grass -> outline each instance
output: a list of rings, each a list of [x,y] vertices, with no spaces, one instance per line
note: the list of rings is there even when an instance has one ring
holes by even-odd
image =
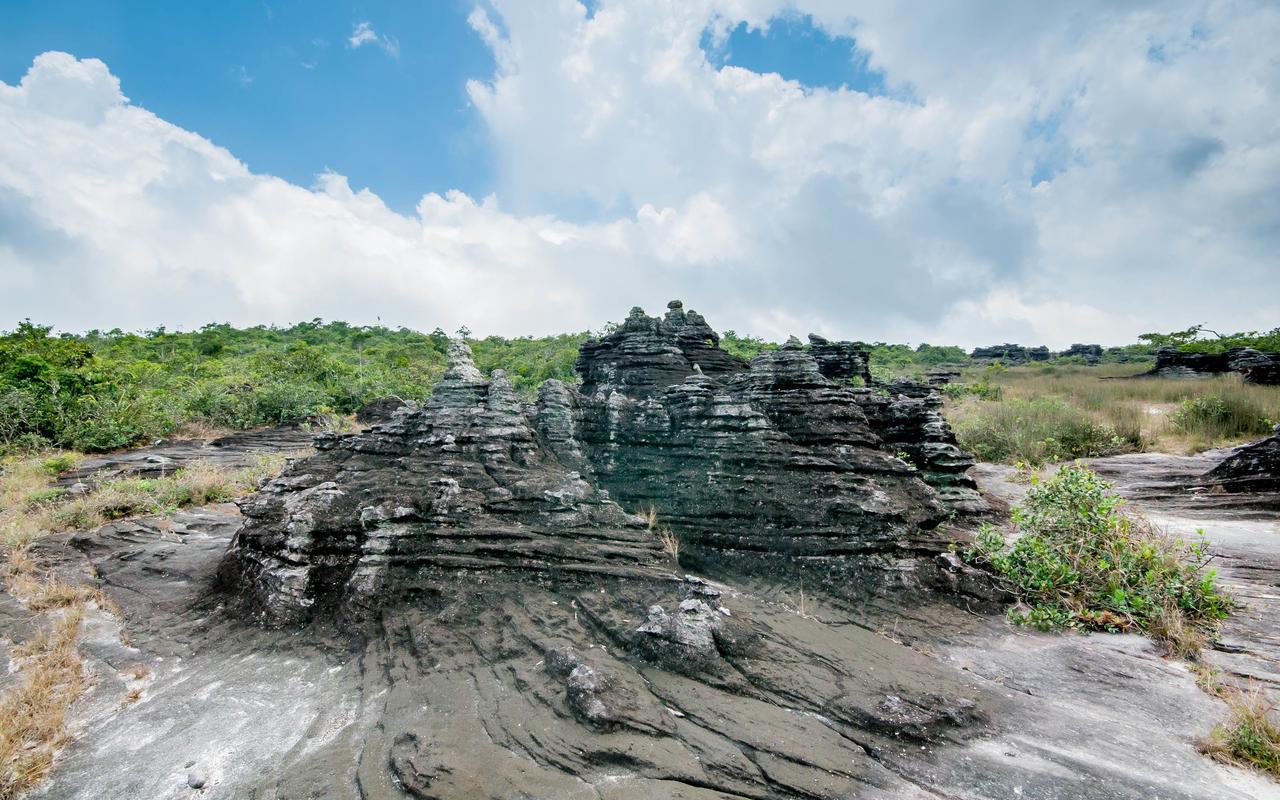
[[[1042,365],[1005,369],[966,369],[962,383],[947,389],[946,413],[962,446],[985,460],[1012,463],[1020,461],[1033,464],[1134,451],[1191,452],[1238,443],[1269,434],[1280,417],[1280,388],[1244,384],[1239,376],[1231,375],[1201,380],[1128,377],[1146,365],[1104,365],[1096,367]]]
[[[1250,692],[1235,691],[1227,699],[1229,710],[1227,718],[1199,743],[1201,751],[1224,763],[1253,768],[1280,780],[1280,721],[1275,703],[1269,700],[1264,692],[1255,690]]]
[[[72,453],[56,453],[5,460],[0,466],[0,551],[5,589],[32,611],[44,615],[50,627],[10,652],[21,681],[0,697],[0,800],[15,798],[45,777],[56,753],[70,738],[63,725],[69,708],[87,686],[85,672],[76,650],[81,620],[90,603],[112,613],[119,613],[108,597],[96,587],[68,583],[41,569],[31,554],[31,544],[47,533],[96,527],[109,521],[137,515],[171,512],[179,508],[230,500],[254,490],[260,479],[279,472],[287,456],[273,455],[246,469],[226,469],[199,462],[168,476],[152,479],[124,478],[106,481],[88,494],[73,496],[48,485],[51,478],[75,465],[80,457]],[[134,689],[125,700],[134,703],[141,695],[141,689]],[[134,676],[145,677],[145,665]]]
[[[41,780],[51,768],[54,754],[70,739],[64,728],[65,717],[71,705],[87,686],[87,676],[76,649],[83,608],[75,607],[68,610],[53,627],[14,649],[12,655],[22,674],[21,683],[0,697],[0,800],[11,800]]]
[[[678,536],[667,526],[659,525],[657,512],[655,507],[651,505],[641,515],[646,521],[648,530],[656,535],[664,553],[678,563],[680,544]]]
[[[974,544],[964,552],[965,559],[991,569],[1019,601],[1008,614],[1011,621],[1047,630],[1068,628],[1086,631],[1141,632],[1162,643],[1169,654],[1193,659],[1231,607],[1231,600],[1217,588],[1215,574],[1205,568],[1209,560],[1204,540],[1190,542],[1169,536],[1123,508],[1124,502],[1106,481],[1082,466],[1068,464],[1047,480],[1034,479],[1024,499],[1013,508],[1013,537],[993,525],[983,525]]]

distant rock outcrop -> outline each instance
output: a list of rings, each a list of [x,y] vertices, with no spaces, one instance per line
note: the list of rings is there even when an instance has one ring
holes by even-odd
[[[1081,358],[1089,365],[1095,365],[1100,362],[1103,354],[1103,349],[1101,345],[1097,344],[1081,344],[1077,343],[1072,345],[1067,349],[1057,354],[1059,358],[1068,358],[1077,357]]]
[[[1156,352],[1154,365],[1151,370],[1136,377],[1157,377],[1187,379],[1206,378],[1233,372],[1243,375],[1247,382],[1265,385],[1280,385],[1280,352],[1264,352],[1248,347],[1233,347],[1219,353],[1190,352],[1171,347],[1162,347]]]
[[[1048,361],[1053,356],[1046,346],[1030,347],[1008,343],[996,346],[975,348],[971,354],[971,359],[976,362],[983,363],[999,362],[1008,365],[1018,365],[1027,363]]]

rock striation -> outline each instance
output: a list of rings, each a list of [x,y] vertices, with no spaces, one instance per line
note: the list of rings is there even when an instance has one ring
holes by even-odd
[[[581,388],[548,380],[531,408],[519,402],[502,370],[484,379],[461,341],[450,345],[448,368],[427,404],[402,406],[361,434],[318,436],[316,456],[298,461],[240,505],[246,519],[221,572],[254,613],[274,624],[302,622],[326,606],[355,619],[382,600],[439,589],[456,573],[532,576],[537,580],[673,578],[675,541],[686,564],[701,567],[756,566],[781,560],[816,559],[856,574],[883,575],[905,558],[929,565],[941,546],[933,530],[953,513],[980,512],[986,507],[966,473],[973,461],[958,448],[929,385],[872,388],[850,386],[850,377],[868,378],[865,353],[851,343],[812,338],[808,349],[795,339],[746,363],[719,348],[719,338],[702,317],[673,300],[663,318],[650,318],[637,308],[615,332],[583,344],[577,366]],[[669,532],[666,549],[656,529]]]
[[[861,381],[863,385],[868,385],[873,381],[869,366],[869,354],[856,344],[851,342],[833,342],[815,334],[810,334],[808,351],[817,363],[819,371],[823,376],[834,381]]]
[[[627,513],[542,445],[504,373],[498,371],[487,381],[474,366],[468,345],[457,341],[449,347],[449,366],[429,402],[419,409],[404,411],[358,435],[325,434],[316,438],[317,455],[299,461],[240,504],[247,523],[237,535],[221,573],[254,614],[272,624],[300,623],[325,606],[343,616],[356,616],[387,594],[397,596],[447,585],[453,572],[514,572],[569,578],[578,575],[672,577],[672,565],[642,519]]]
[[[971,353],[971,359],[976,362],[983,363],[1000,362],[1007,365],[1014,365],[1047,361],[1053,356],[1046,346],[1030,347],[1007,343],[1000,345],[975,348]]]

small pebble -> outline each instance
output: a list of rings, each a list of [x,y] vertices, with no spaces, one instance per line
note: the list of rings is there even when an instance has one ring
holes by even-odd
[[[201,789],[205,786],[206,780],[205,775],[200,770],[191,770],[187,776],[187,783],[190,788],[195,789]]]

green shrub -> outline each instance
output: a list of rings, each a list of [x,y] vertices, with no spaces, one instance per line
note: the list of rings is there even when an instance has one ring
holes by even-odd
[[[952,420],[960,445],[983,461],[1014,463],[1020,461],[1035,465],[1062,460],[1109,455],[1141,449],[1141,427],[1122,429],[1095,421],[1087,412],[1056,397],[1046,397],[1027,400],[1016,399],[997,402],[980,402]]]
[[[973,383],[949,383],[942,385],[941,392],[950,399],[957,400],[970,396],[989,401],[1000,400],[1003,395],[1003,389],[999,385],[993,384],[988,380],[984,379]]]
[[[1269,434],[1274,424],[1267,419],[1265,411],[1245,397],[1235,394],[1224,393],[1203,395],[1185,399],[1170,420],[1173,426],[1185,434],[1202,437],[1211,442],[1226,439]]]
[[[1046,481],[1033,478],[1031,487],[1012,513],[1016,536],[1011,543],[997,527],[985,524],[964,558],[992,569],[1019,601],[1009,614],[1011,621],[1043,629],[1072,628],[1083,630],[1141,631],[1165,642],[1175,653],[1194,654],[1206,633],[1230,608],[1230,599],[1217,588],[1214,573],[1204,569],[1209,559],[1204,538],[1191,542],[1168,537],[1143,520],[1123,513],[1123,501],[1106,481],[1080,465],[1066,465]]]
[[[1255,768],[1280,779],[1280,719],[1276,715],[1276,707],[1261,690],[1246,694],[1239,693],[1229,697],[1230,713],[1226,720],[1214,728],[1207,740],[1200,743],[1202,751],[1225,763]]]

